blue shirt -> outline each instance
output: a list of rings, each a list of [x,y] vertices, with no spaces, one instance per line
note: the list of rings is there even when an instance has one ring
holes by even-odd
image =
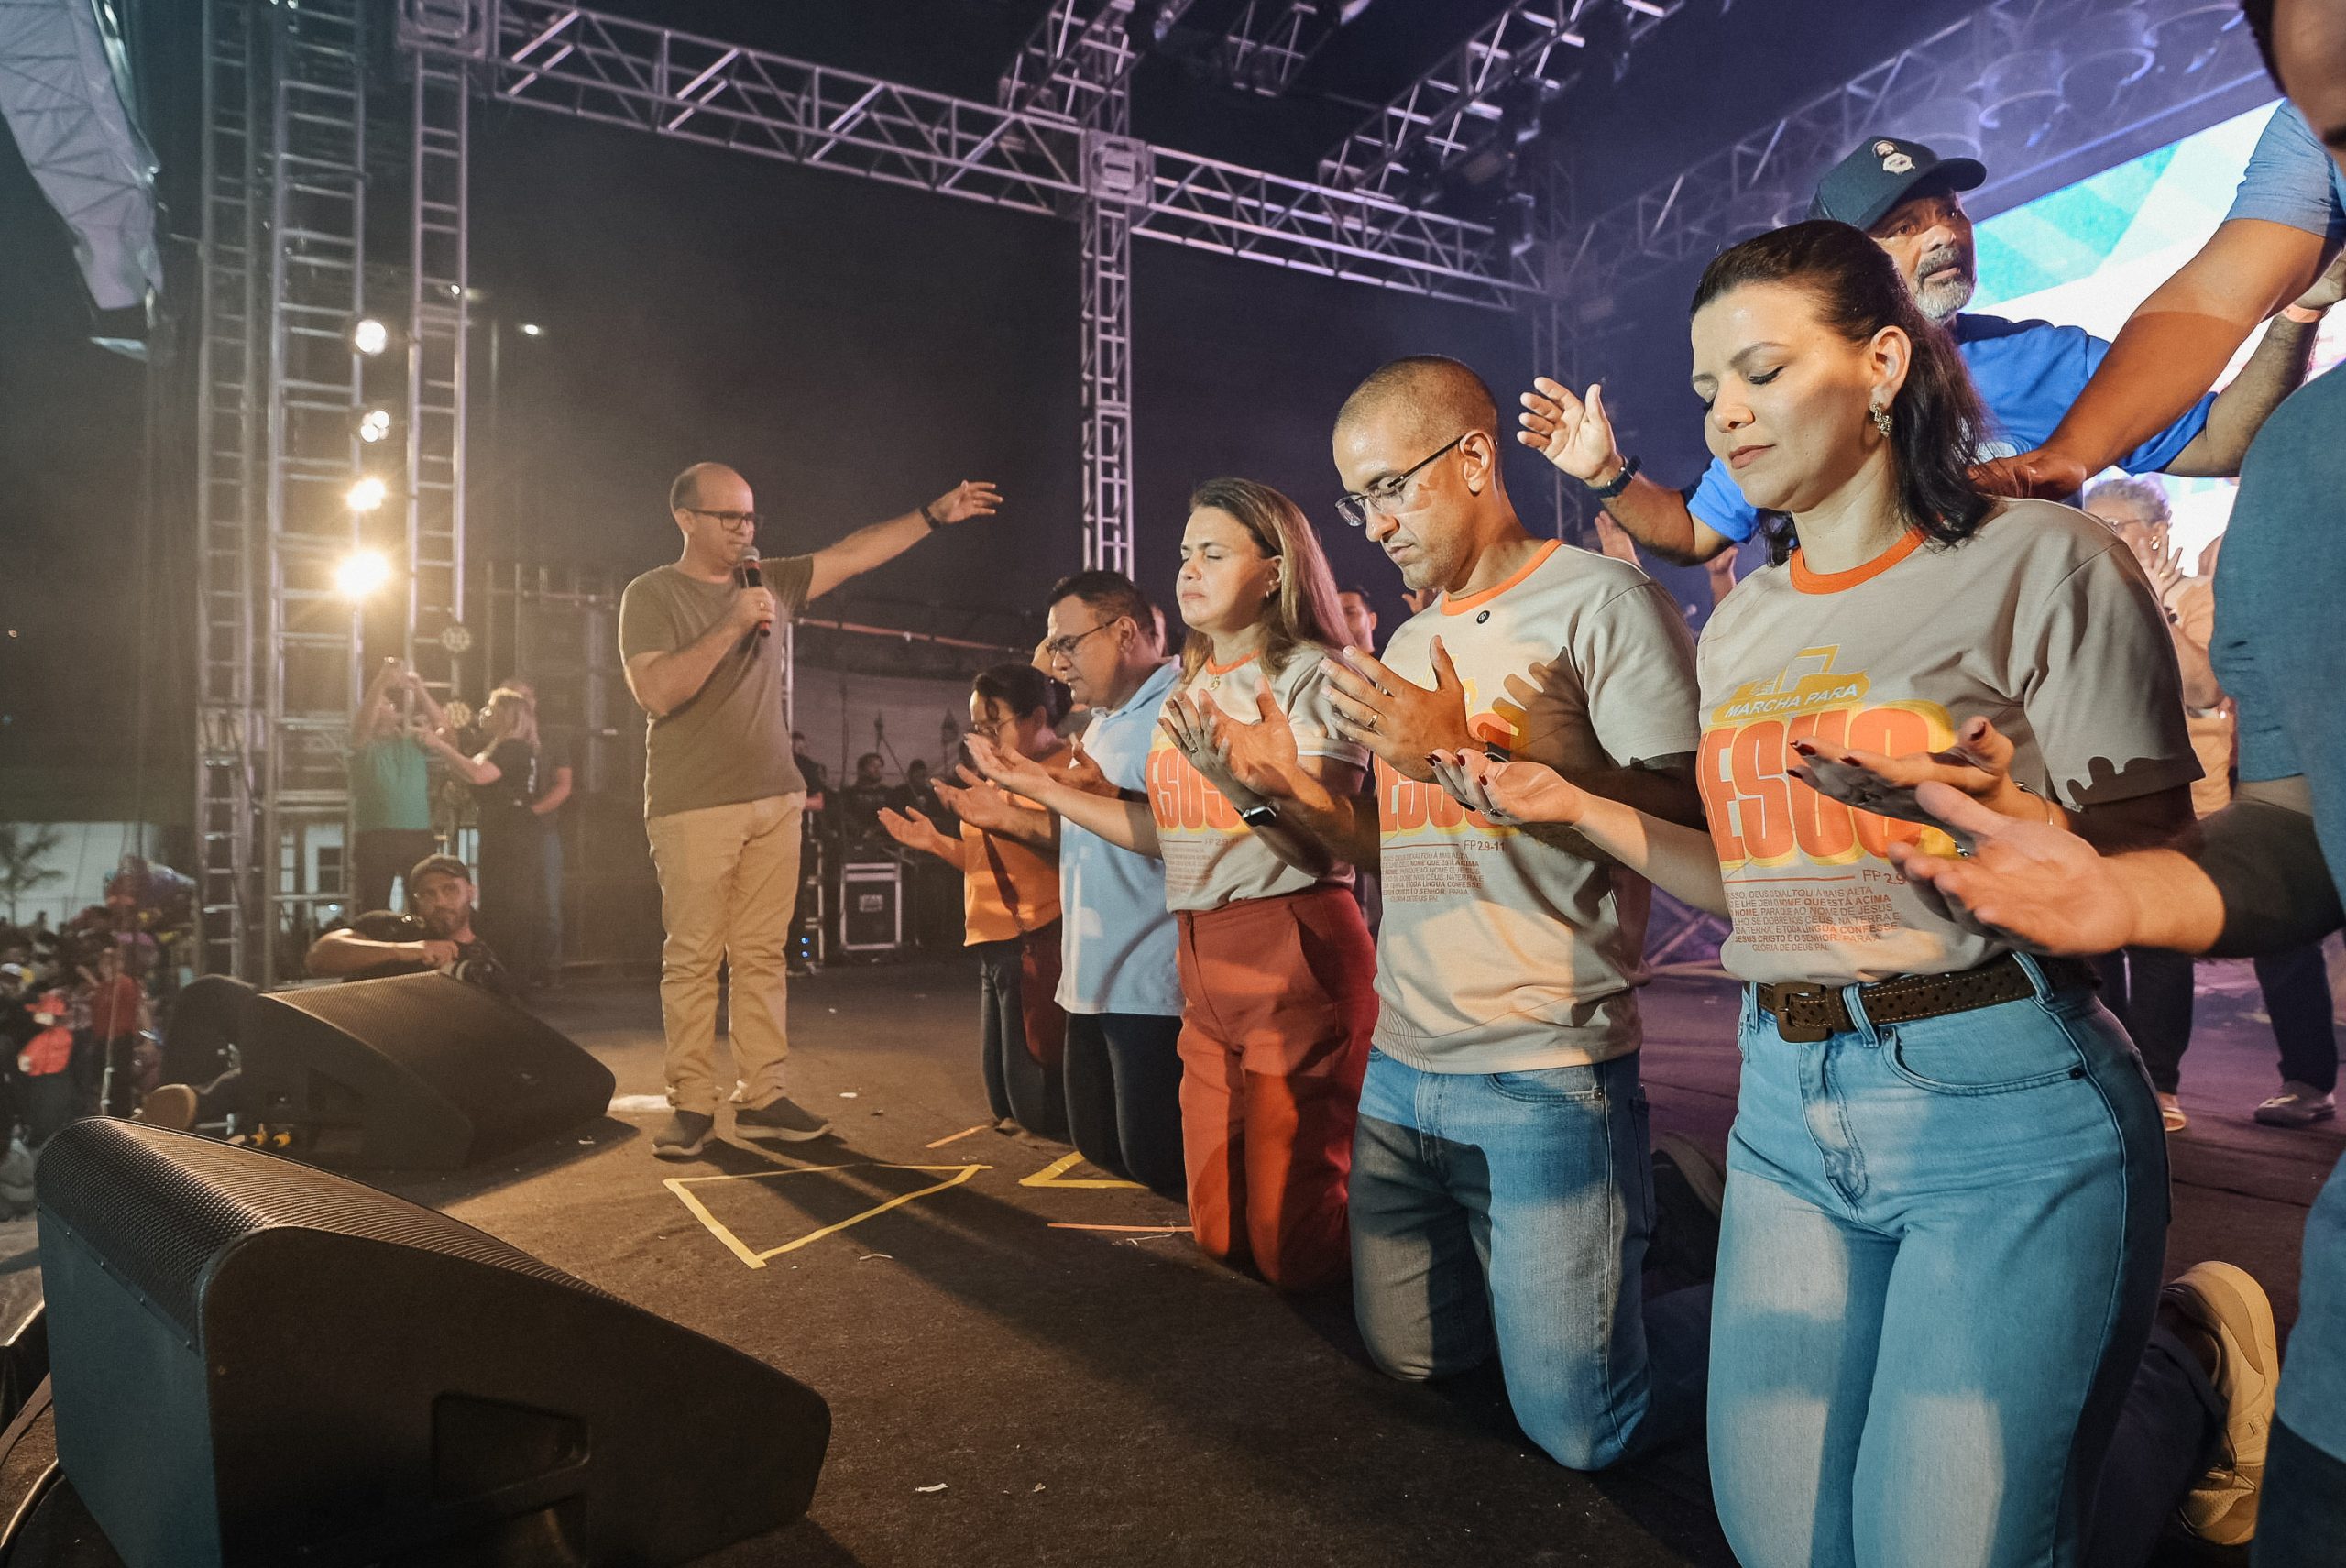
[[[2331,247],[2346,240],[2346,170],[2341,170],[2295,104],[2285,102],[2269,120],[2249,160],[2226,220],[2257,219],[2280,223],[2323,236]]]
[[[2209,653],[2221,685],[2238,703],[2239,774],[2245,783],[2303,775],[2311,796],[2316,831],[2330,874],[2346,901],[2346,641],[2340,637],[2341,606],[2346,604],[2346,554],[2338,532],[2340,497],[2346,494],[2346,374],[2332,372],[2300,389],[2266,421],[2247,454],[2216,576],[2216,626]],[[2294,1431],[2332,1455],[2346,1455],[2346,1164],[2333,1173],[2308,1217],[2300,1286],[2301,1310],[2280,1385],[2278,1413]]]
[[[1163,861],[1131,852],[1062,818],[1059,842],[1063,957],[1058,1003],[1068,1014],[1113,1013],[1178,1017],[1183,1009],[1178,970],[1176,921],[1167,906]],[[1167,663],[1149,677],[1121,707],[1095,712],[1081,743],[1112,784],[1137,793],[1145,791],[1146,762],[1161,707],[1176,683],[1179,666]]]
[[[1957,315],[1952,327],[1957,346],[1993,424],[1990,444],[1978,455],[1983,460],[2033,450],[2043,444],[2067,412],[2108,352],[2110,344],[2077,327],[1968,313]],[[1688,500],[1693,516],[1730,541],[1747,540],[1757,530],[1759,512],[1746,499],[1724,463],[1715,458]],[[2203,398],[2166,429],[2124,457],[2119,466],[2134,474],[2163,470],[2205,426],[2213,394]]]

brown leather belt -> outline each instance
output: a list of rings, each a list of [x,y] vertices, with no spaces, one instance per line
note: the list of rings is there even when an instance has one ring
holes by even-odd
[[[2009,953],[1970,970],[1940,975],[1902,977],[1858,988],[1864,1016],[1877,1026],[1950,1014],[2034,996],[2036,987],[2015,956]],[[1859,1026],[1846,1002],[1843,988],[1814,983],[1779,982],[1754,985],[1757,1004],[1774,1016],[1780,1037],[1789,1043],[1815,1043]],[[2036,960],[2050,986],[2056,990],[2093,986],[2099,981],[2091,966],[2079,959],[2044,958]]]

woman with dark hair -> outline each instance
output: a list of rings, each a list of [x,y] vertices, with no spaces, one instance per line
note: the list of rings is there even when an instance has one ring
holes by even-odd
[[[1298,743],[1289,764],[1315,775],[1338,798],[1359,793],[1367,754],[1335,733],[1326,699],[1324,662],[1346,626],[1332,577],[1308,521],[1284,494],[1249,480],[1220,477],[1196,488],[1181,547],[1176,598],[1189,634],[1148,761],[1146,802],[1099,795],[973,741],[972,751],[988,777],[1123,847],[1164,860],[1168,906],[1178,916],[1184,1010],[1180,1035],[1182,1126],[1193,1234],[1207,1254],[1237,1266],[1250,1263],[1276,1288],[1301,1291],[1334,1284],[1349,1273],[1346,1192],[1358,1096],[1376,1013],[1374,948],[1350,889],[1354,873],[1231,776],[1232,730],[1282,713]]]
[[[1587,794],[1547,769],[1453,751],[1437,768],[1462,803],[1508,820],[1565,823],[1671,893],[1732,918],[1721,961],[1745,983],[1739,1031],[1743,1064],[1715,1289],[1708,1418],[1713,1493],[1729,1541],[1746,1565],[2074,1563],[2110,1437],[2158,1308],[2166,1200],[2164,1135],[2142,1064],[2076,960],[2037,959],[1961,918],[1895,873],[1891,844],[1947,842],[1912,806],[1912,784],[1936,778],[2014,817],[2057,820],[2102,843],[2152,840],[2187,824],[2192,759],[2164,620],[2131,553],[2084,514],[2046,501],[1990,499],[1969,482],[1981,415],[1952,343],[1925,324],[1886,255],[1856,228],[1810,221],[1736,246],[1710,264],[1693,300],[1694,379],[1710,446],[1774,523],[1775,563],[1738,584],[1711,619],[1698,647],[1707,837]],[[1527,397],[1525,442],[1541,450],[1564,429],[1556,404]]]
[[[961,822],[958,839],[946,837],[927,814],[909,804],[904,811],[880,809],[877,822],[897,842],[936,856],[960,870],[964,879],[965,944],[978,958],[981,980],[981,1066],[989,1102],[998,1123],[1012,1122],[1038,1135],[1064,1141],[1069,1134],[1062,1073],[1066,1020],[1057,1003],[1061,951],[1059,888],[1057,858],[1015,838]],[[1029,664],[1002,663],[976,676],[970,697],[970,734],[986,738],[998,751],[1051,767],[1062,766],[1071,749],[1056,732],[1069,707],[1069,688]]]

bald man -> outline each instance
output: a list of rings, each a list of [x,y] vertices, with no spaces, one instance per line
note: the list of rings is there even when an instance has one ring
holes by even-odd
[[[669,509],[683,539],[679,560],[634,578],[623,595],[619,638],[629,687],[647,715],[646,825],[662,891],[664,939],[661,991],[670,1120],[653,1136],[652,1154],[670,1159],[697,1156],[711,1133],[719,1097],[714,1034],[720,964],[730,964],[730,1038],[740,1094],[736,1128],[744,1136],[795,1142],[823,1136],[829,1124],[793,1103],[784,1091],[787,938],[797,891],[806,782],[796,767],[783,704],[784,671],[772,625],[840,583],[893,559],[937,529],[997,512],[1001,499],[993,485],[969,481],[911,513],[863,528],[813,554],[758,560],[754,498],[746,479],[726,466],[703,462],[683,471],[670,486]],[[750,587],[737,574],[753,566],[762,582]]]
[[[1646,886],[1571,833],[1496,822],[1465,812],[1436,784],[1429,752],[1483,748],[1546,762],[1588,788],[1679,821],[1701,821],[1692,767],[1698,737],[1693,644],[1672,597],[1632,565],[1531,536],[1511,505],[1501,470],[1501,424],[1488,389],[1469,367],[1422,356],[1384,366],[1341,410],[1332,441],[1346,516],[1394,561],[1409,590],[1440,596],[1393,634],[1380,658],[1353,648],[1328,675],[1340,730],[1375,754],[1376,790],[1367,801],[1336,800],[1298,773],[1263,781],[1281,817],[1383,878],[1376,1032],[1361,1096],[1349,1190],[1355,1310],[1370,1355],[1387,1372],[1410,1380],[1454,1376],[1496,1354],[1521,1429],[1562,1464],[1596,1470],[1686,1430],[1700,1414],[1705,1295],[1646,1303],[1640,1279],[1659,1189],[1683,1241],[1716,1223],[1678,1195],[1717,1190],[1716,1165],[1683,1144],[1651,1168],[1638,1069]]]

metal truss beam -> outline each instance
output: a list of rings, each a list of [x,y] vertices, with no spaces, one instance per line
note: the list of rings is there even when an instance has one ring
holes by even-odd
[[[1468,37],[1396,98],[1367,118],[1320,166],[1321,178],[1332,187],[1395,195],[1417,179],[1432,180],[1461,163],[1499,135],[1505,112],[1501,99],[1511,91],[1560,93],[1590,41],[1586,29],[1600,11],[1616,11],[1624,48],[1651,29],[1672,8],[1654,0],[1519,0]]]
[[[1086,192],[1083,127],[1059,117],[974,103],[546,0],[501,0],[493,45],[480,69],[500,100],[1032,213],[1071,215]],[[1505,257],[1488,226],[1416,211],[1389,199],[1296,181],[1159,147],[1149,148],[1151,200],[1132,223],[1135,235],[1388,289],[1506,310],[1538,284],[1526,269]]]
[[[1266,96],[1282,96],[1342,25],[1343,7],[1334,0],[1247,0],[1216,48],[1215,62],[1222,79],[1233,86]]]
[[[1123,93],[1144,51],[1135,37],[1136,0],[1056,0],[997,85],[997,101],[1009,110],[1051,116],[1083,125],[1103,125],[1110,115],[1124,113],[1106,102]],[[1156,0],[1147,14],[1152,43],[1166,37],[1195,0]]]
[[[1975,208],[1992,213],[1996,190],[2024,186],[2032,172],[2123,144],[2130,133],[2202,105],[2222,112],[2264,78],[2261,61],[2235,8],[2206,0],[2142,0],[2118,6],[2102,0],[1997,0],[1595,218],[1560,258],[1560,269],[1581,320],[1593,325],[1614,312],[1617,289],[1640,270],[1714,253],[1741,238],[1803,215],[1816,178],[1870,134],[1892,134],[1922,140],[1943,153],[1986,151],[1992,182]]]

